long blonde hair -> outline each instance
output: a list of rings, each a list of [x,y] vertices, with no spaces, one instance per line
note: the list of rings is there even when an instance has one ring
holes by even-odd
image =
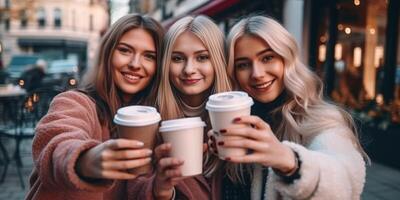
[[[173,87],[169,77],[172,51],[173,51],[173,47],[177,39],[182,33],[187,32],[192,33],[200,39],[209,52],[211,64],[214,68],[215,78],[210,94],[215,93],[230,91],[231,89],[230,81],[226,72],[225,45],[224,35],[218,27],[212,20],[205,16],[200,15],[195,17],[189,16],[183,18],[174,23],[167,32],[164,39],[162,64],[161,81],[158,91],[157,104],[163,120],[173,119],[185,117],[180,105],[182,105],[180,101],[179,94],[174,87]],[[218,159],[209,155],[206,158],[206,166],[205,173],[207,175],[211,174],[217,167]],[[208,121],[208,119],[204,119],[203,120]]]
[[[164,34],[164,30],[158,22],[149,17],[136,14],[128,14],[116,21],[108,30],[102,38],[97,57],[96,63],[85,75],[82,82],[79,87],[79,90],[84,92],[94,99],[96,106],[99,119],[102,125],[107,125],[112,130],[112,119],[118,108],[122,107],[122,95],[115,83],[115,79],[111,63],[113,53],[121,37],[127,32],[133,29],[138,28],[146,30],[152,37],[156,46],[156,58],[157,66],[156,73],[149,85],[137,94],[135,96],[134,103],[140,103],[154,105],[159,80],[162,42],[162,38]]]
[[[323,99],[323,84],[319,77],[308,68],[300,61],[297,44],[295,40],[291,35],[281,24],[270,18],[262,16],[255,16],[243,19],[233,26],[228,36],[228,73],[230,77],[237,86],[234,68],[234,51],[236,40],[245,35],[249,35],[261,38],[268,43],[273,50],[283,58],[284,62],[284,72],[283,79],[287,98],[282,107],[278,108],[277,112],[283,116],[280,124],[274,132],[278,139],[291,141],[302,144],[302,137],[307,137],[318,134],[327,129],[337,127],[346,127],[349,133],[355,134],[347,134],[354,144],[357,150],[368,160],[368,158],[361,146],[357,138],[357,130],[354,122],[350,114],[338,106],[328,102]],[[242,173],[243,166],[228,167],[228,174],[232,180],[243,180]]]

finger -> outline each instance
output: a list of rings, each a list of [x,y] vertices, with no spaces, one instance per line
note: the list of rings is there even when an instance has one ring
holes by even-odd
[[[155,151],[155,158],[156,160],[160,160],[161,158],[166,157],[168,156],[171,150],[172,145],[169,143],[166,143],[162,144],[156,147],[154,151]]]
[[[240,156],[226,157],[225,160],[230,162],[237,163],[259,163],[261,162],[261,158],[259,154],[247,154],[249,155]]]
[[[102,165],[103,169],[110,170],[123,170],[130,169],[138,167],[143,166],[151,162],[151,158],[142,158],[133,160],[115,161],[107,161],[102,163]]]
[[[208,148],[210,149],[211,153],[215,155],[216,154],[218,154],[216,143],[216,141],[214,137],[212,135],[208,141],[207,140],[208,144]]]
[[[116,160],[125,159],[132,159],[143,158],[151,156],[152,152],[152,150],[148,149],[138,149],[136,150],[121,150],[111,151],[111,155],[110,159]]]
[[[215,148],[210,148],[211,153],[216,156],[218,157],[218,152],[217,147],[213,147]]]
[[[216,145],[216,141],[208,140],[208,147],[212,150],[217,148]]]
[[[205,153],[208,149],[208,145],[205,143],[203,143],[203,153]]]
[[[266,143],[264,143],[249,139],[238,139],[236,140],[223,140],[223,141],[219,143],[219,145],[227,148],[231,147],[235,148],[244,148],[249,149],[260,152],[266,152],[268,149],[269,145]]]
[[[169,157],[165,157],[167,158],[162,158],[158,163],[159,169],[160,171],[164,171],[169,168],[177,168],[181,166],[184,162],[181,160],[177,158]]]
[[[174,179],[182,177],[182,173],[180,168],[176,169],[171,169],[165,170],[165,177],[167,178]]]
[[[215,136],[213,136],[213,135],[209,137],[212,142],[215,142],[216,141]]]
[[[142,148],[144,145],[144,143],[136,140],[120,139],[112,139],[105,142],[107,147],[111,149],[118,149],[135,148]]]
[[[113,170],[102,171],[102,177],[108,179],[118,179],[122,180],[133,179],[137,177],[137,175],[128,173],[126,172],[117,171]]]
[[[229,136],[238,136],[246,138],[248,138],[259,141],[268,141],[268,139],[270,136],[269,132],[265,131],[257,130],[253,128],[246,126],[247,127],[236,128],[232,128],[226,129],[226,131],[223,135],[224,137]]]
[[[257,129],[270,129],[270,126],[260,118],[257,116],[241,116],[243,117],[236,118],[234,121],[234,123],[238,124],[242,124],[255,125],[253,126]]]
[[[216,134],[218,134],[218,132],[216,132],[211,129],[211,130],[208,131],[207,134],[208,137],[212,137]]]

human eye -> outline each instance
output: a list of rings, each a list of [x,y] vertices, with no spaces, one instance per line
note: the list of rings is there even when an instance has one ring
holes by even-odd
[[[262,57],[262,62],[265,63],[266,63],[274,59],[275,57],[275,55],[271,54],[267,55],[266,55]]]
[[[117,49],[119,52],[126,55],[132,53],[131,49],[128,48],[123,46],[118,46]]]
[[[247,69],[251,67],[251,63],[249,62],[236,62],[234,65],[236,69],[242,70]]]
[[[177,63],[184,62],[185,58],[181,55],[172,55],[171,59],[173,63],[174,62]]]
[[[148,60],[152,60],[152,61],[156,60],[156,54],[154,53],[147,53],[143,56]]]
[[[196,59],[198,62],[204,62],[208,60],[209,59],[209,55],[207,54],[201,54],[197,56]]]

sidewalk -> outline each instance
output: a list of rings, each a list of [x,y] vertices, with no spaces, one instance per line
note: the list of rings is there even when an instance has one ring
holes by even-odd
[[[367,168],[367,179],[363,194],[361,200],[400,200],[400,171],[377,163],[372,163],[372,165]]]
[[[374,163],[369,167],[367,169],[367,179],[363,194],[361,200],[396,200],[400,199],[400,171],[383,165],[378,163]],[[33,163],[31,157],[30,146],[31,148],[31,141],[29,140],[27,141],[23,141],[23,147],[22,154],[24,167],[22,171],[24,176],[25,185],[25,189],[22,189],[21,185],[18,179],[15,163],[11,163],[6,177],[4,183],[0,184],[0,200],[23,200],[28,188],[28,178],[30,174]],[[8,145],[13,145],[13,143],[5,141],[2,137],[3,144]],[[13,150],[14,149],[8,148],[10,155]],[[0,164],[0,173],[1,171],[3,166]]]

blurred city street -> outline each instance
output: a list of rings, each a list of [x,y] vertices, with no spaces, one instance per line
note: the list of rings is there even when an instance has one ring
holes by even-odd
[[[361,200],[398,200],[400,197],[400,170],[395,169],[375,162],[373,162],[371,166],[367,167],[367,176],[366,183]],[[8,172],[3,183],[0,184],[0,200],[20,200],[24,198],[28,189],[28,180],[33,163],[31,157],[31,139],[23,141],[21,154],[23,158],[23,164],[22,173],[23,173],[25,189],[22,188],[17,173],[15,163],[10,163]],[[13,143],[14,142],[2,139],[3,144],[6,144],[7,149],[12,152]],[[4,168],[1,164],[0,168]]]

